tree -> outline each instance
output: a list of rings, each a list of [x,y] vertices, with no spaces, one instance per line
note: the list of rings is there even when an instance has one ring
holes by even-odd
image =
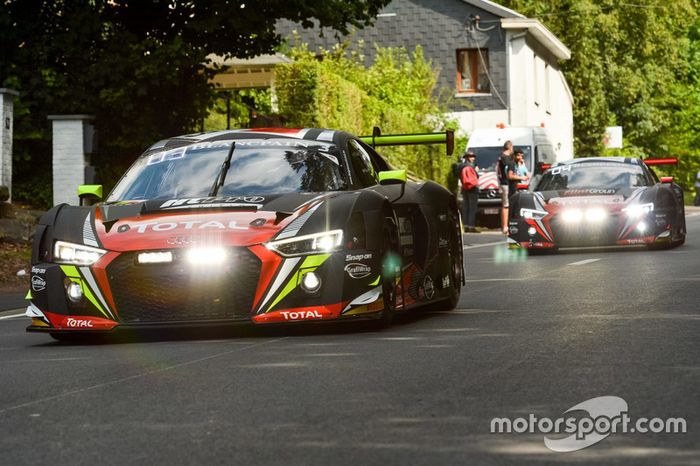
[[[697,4],[695,0],[662,1],[622,3],[611,0],[558,0],[550,2],[541,2],[533,0],[513,0],[502,2],[525,15],[538,18],[572,50],[572,60],[562,63],[563,70],[574,96],[574,117],[577,155],[599,155],[604,126],[622,125],[626,135],[626,143],[634,153],[657,154],[665,150],[664,143],[659,136],[675,124],[674,110],[679,104],[675,84],[684,80],[688,70],[688,46],[687,31],[697,16]]]
[[[51,166],[49,114],[72,113],[95,114],[100,143],[94,162],[107,186],[149,144],[161,138],[197,130],[213,100],[213,88],[207,81],[214,71],[206,57],[212,53],[243,58],[273,51],[283,40],[274,30],[277,20],[288,19],[309,27],[313,18],[321,25],[347,34],[349,27],[361,27],[369,23],[389,0],[329,0],[322,2],[299,0],[268,0],[255,2],[216,0],[205,2],[101,0],[84,1],[70,0],[60,2],[48,1],[9,0],[0,4],[0,86],[18,89],[22,95],[16,104],[14,199],[50,205],[50,178]]]

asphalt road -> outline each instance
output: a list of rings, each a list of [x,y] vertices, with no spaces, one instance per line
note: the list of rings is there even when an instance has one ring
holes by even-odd
[[[204,334],[196,332],[142,336],[143,341],[79,345],[56,344],[47,336],[23,333],[27,320],[7,312],[0,315],[0,465],[65,464],[77,465],[179,464],[491,464],[495,465],[558,464],[700,465],[700,304],[700,216],[689,217],[687,245],[674,250],[650,252],[644,250],[590,251],[526,257],[503,250],[501,235],[470,235],[465,238],[468,282],[457,310],[446,313],[422,313],[403,316],[390,328],[320,326],[262,331],[243,328]],[[496,434],[490,432],[493,417],[557,417],[576,404],[600,396],[617,396],[627,401],[629,417],[683,417],[687,423],[686,434],[614,434],[585,449],[565,454],[545,448],[542,433]]]

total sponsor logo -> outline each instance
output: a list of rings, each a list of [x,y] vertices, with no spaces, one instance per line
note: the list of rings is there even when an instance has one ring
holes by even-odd
[[[179,228],[186,230],[248,230],[248,226],[239,226],[236,221],[223,222],[215,221],[191,220],[193,221],[167,222],[148,222],[138,223],[131,225],[120,225],[117,231],[121,233],[134,229],[139,235],[149,231],[156,232],[165,232],[174,230]]]
[[[91,320],[83,319],[79,319],[68,317],[64,322],[64,326],[70,328],[92,328],[95,326]]]
[[[286,320],[315,319],[321,319],[324,317],[316,310],[310,310],[308,311],[281,311],[280,313],[284,318]]]

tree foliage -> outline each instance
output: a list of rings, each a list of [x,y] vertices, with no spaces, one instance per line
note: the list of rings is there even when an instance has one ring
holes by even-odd
[[[656,156],[676,155],[681,157],[681,163],[674,173],[687,183],[688,170],[697,165],[700,154],[697,149],[698,102],[700,91],[696,77],[700,71],[698,36],[698,2],[694,0],[678,0],[671,2],[656,0],[624,3],[613,0],[554,0],[547,2],[532,0],[509,0],[501,2],[527,16],[538,18],[571,49],[572,59],[561,64],[574,98],[574,116],[576,152],[578,156],[601,155],[603,149],[601,144],[604,128],[611,125],[623,126],[626,148],[609,154]]]
[[[344,45],[339,45],[331,50],[321,51],[320,57],[309,51],[305,45],[299,45],[290,51],[293,63],[278,66],[275,73],[275,84],[281,116],[288,125],[306,127],[341,128],[357,135],[370,135],[374,126],[378,126],[384,134],[416,133],[443,130],[449,123],[441,117],[445,110],[433,95],[437,74],[419,46],[411,53],[401,48],[388,48],[376,47],[374,62],[368,67],[364,65],[363,46],[361,42],[351,51]],[[447,184],[450,161],[444,154],[444,147],[413,146],[409,147],[387,147],[380,150],[396,167],[408,169],[418,176]]]
[[[251,2],[222,0],[187,2],[155,0],[95,0],[89,1],[9,0],[0,3],[0,85],[18,90],[21,94],[16,103],[14,141],[15,167],[14,198],[49,206],[51,189],[51,128],[45,116],[52,114],[95,114],[100,143],[94,162],[107,186],[141,150],[157,139],[199,129],[215,93],[208,80],[215,70],[208,65],[207,56],[212,53],[243,58],[273,51],[283,39],[274,31],[278,19],[288,19],[310,27],[312,17],[322,26],[346,33],[350,27],[361,27],[369,23],[389,0],[329,0],[322,2],[299,0],[268,0]]]

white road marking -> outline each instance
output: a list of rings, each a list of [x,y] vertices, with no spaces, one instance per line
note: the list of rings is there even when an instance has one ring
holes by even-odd
[[[478,279],[466,279],[467,284],[468,283],[487,282],[494,282],[511,281],[515,281],[530,280],[530,278],[528,277],[524,277],[520,278],[500,278]]]
[[[0,317],[0,320],[8,319],[13,318],[19,317],[23,317],[26,315],[23,313],[19,314],[17,314],[5,316]]]
[[[582,260],[580,261],[567,264],[568,265],[575,265],[573,266],[583,265],[598,261],[600,260],[600,258],[596,258],[594,259],[590,259]]]
[[[463,248],[464,250],[469,249],[491,246],[502,244],[506,244],[505,241],[500,241],[496,242],[493,242],[482,244],[468,246],[464,246]]]

